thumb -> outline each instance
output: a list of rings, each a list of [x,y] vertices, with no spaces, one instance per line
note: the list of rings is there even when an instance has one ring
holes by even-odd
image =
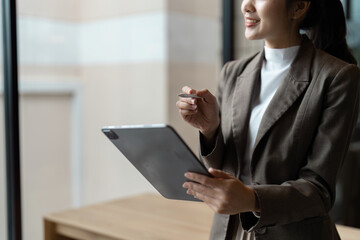
[[[212,168],[208,168],[210,169],[208,170],[211,175],[216,178],[231,179],[235,177],[229,173],[216,169]]]
[[[216,103],[216,97],[207,89],[202,89],[204,90],[197,91],[196,95],[197,94],[200,98],[201,96],[205,101],[205,102],[213,104],[214,103]]]

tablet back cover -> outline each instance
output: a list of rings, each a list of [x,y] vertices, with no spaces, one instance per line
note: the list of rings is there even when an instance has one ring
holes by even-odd
[[[121,152],[133,165],[157,190],[163,196],[170,199],[200,201],[185,193],[187,192],[182,186],[186,179],[183,175],[188,171],[201,173],[209,176],[208,172],[204,166],[180,137],[173,128],[167,125],[138,125],[134,126],[105,127],[101,130]]]

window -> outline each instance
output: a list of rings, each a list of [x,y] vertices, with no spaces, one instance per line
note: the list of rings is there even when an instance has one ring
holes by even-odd
[[[154,192],[153,188],[133,167],[106,138],[100,130],[107,125],[168,123],[175,127],[197,152],[197,132],[184,124],[180,118],[175,105],[177,95],[183,85],[191,85],[195,88],[208,88],[215,91],[220,67],[220,0],[208,4],[206,9],[200,6],[170,0],[168,5],[161,0],[152,0],[152,4],[148,4],[148,0],[121,1],[115,0],[106,1],[98,0],[77,1],[67,0],[44,1],[40,0],[19,0],[17,7],[20,101],[20,124],[23,239],[42,239],[42,216],[65,209],[146,192]],[[6,193],[0,191],[0,202]],[[1,234],[5,234],[1,227]],[[0,155],[1,165],[3,160]]]

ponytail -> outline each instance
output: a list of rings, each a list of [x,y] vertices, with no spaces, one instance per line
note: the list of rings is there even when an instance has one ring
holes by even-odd
[[[353,64],[357,64],[356,60],[350,51],[346,39],[346,21],[342,4],[339,0],[310,0],[310,7],[306,17],[300,26],[300,29],[305,30],[308,36],[312,41],[316,48],[323,50],[330,54],[347,62]]]

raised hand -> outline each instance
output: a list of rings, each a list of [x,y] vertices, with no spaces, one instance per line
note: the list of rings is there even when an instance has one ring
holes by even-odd
[[[195,94],[202,99],[188,98],[182,98],[180,97],[176,104],[177,107],[182,118],[191,125],[199,130],[205,137],[212,137],[215,133],[220,123],[219,108],[217,102],[216,97],[212,94],[206,89],[199,91],[197,91],[187,86],[182,88],[182,92],[188,94]]]

